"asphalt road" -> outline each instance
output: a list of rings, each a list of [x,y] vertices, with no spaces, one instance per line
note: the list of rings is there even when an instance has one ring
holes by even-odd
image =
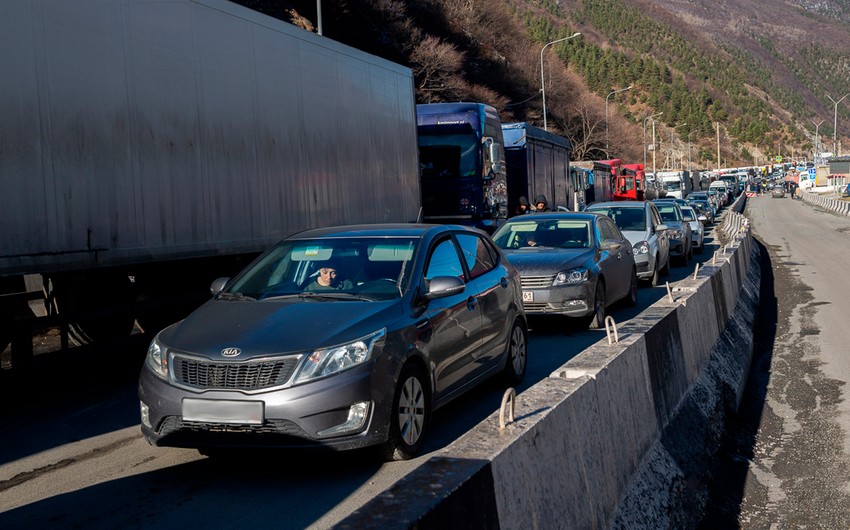
[[[703,528],[850,528],[850,402],[846,396],[850,379],[850,287],[846,268],[850,260],[850,221],[791,198],[775,199],[766,196],[751,198],[745,212],[751,221],[755,238],[768,250],[763,253],[761,303],[753,362],[739,413],[728,432],[708,516]]]
[[[365,452],[330,454],[277,451],[246,451],[233,460],[207,459],[193,450],[150,447],[139,434],[136,381],[147,344],[140,343],[121,352],[88,352],[84,350],[38,356],[32,376],[0,380],[0,528],[194,528],[327,528],[346,516],[498,409],[504,388],[488,383],[437,412],[422,457],[407,462],[381,463]],[[576,329],[557,318],[531,320],[528,372],[520,393],[605,336],[604,331]],[[666,294],[665,287],[640,287],[637,308],[615,307],[611,313],[618,322],[629,320]],[[671,268],[671,274],[663,279],[673,283],[693,273],[694,264]],[[717,246],[709,235],[706,252],[696,258],[707,261]]]

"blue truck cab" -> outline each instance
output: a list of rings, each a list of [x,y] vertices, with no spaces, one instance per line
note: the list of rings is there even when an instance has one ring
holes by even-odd
[[[422,203],[422,221],[430,223],[454,223],[474,226],[492,233],[507,215],[507,190],[504,147],[500,117],[495,108],[481,103],[436,103],[416,105]]]

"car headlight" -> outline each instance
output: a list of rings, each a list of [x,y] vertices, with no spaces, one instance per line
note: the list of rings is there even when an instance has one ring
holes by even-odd
[[[682,239],[684,236],[684,231],[682,230],[670,230],[669,234],[671,238],[678,239]]]
[[[646,241],[640,241],[633,246],[633,250],[635,254],[647,254],[649,251],[649,243]]]
[[[386,333],[386,329],[382,329],[363,338],[344,344],[327,348],[314,350],[305,360],[302,364],[293,380],[295,384],[301,383],[335,374],[366,362],[375,356],[381,351]]]
[[[146,364],[151,371],[160,378],[165,379],[168,377],[168,358],[167,349],[163,346],[159,340],[159,334],[150,342],[146,357]]]
[[[585,282],[587,282],[589,278],[589,271],[584,268],[576,268],[571,270],[559,272],[555,277],[553,284],[553,286],[568,284],[575,284]]]

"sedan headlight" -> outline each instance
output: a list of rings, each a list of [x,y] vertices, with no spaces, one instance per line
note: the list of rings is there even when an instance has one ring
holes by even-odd
[[[649,251],[649,245],[648,241],[640,241],[633,246],[633,250],[635,254],[647,254]]]
[[[670,230],[669,234],[671,238],[678,239],[682,239],[684,236],[684,231],[682,230]]]
[[[168,357],[167,350],[159,340],[159,334],[150,342],[146,357],[146,364],[151,371],[160,378],[165,379],[168,377]]]
[[[305,360],[298,371],[293,381],[296,384],[301,383],[335,374],[366,362],[375,356],[381,351],[386,333],[386,328],[362,338],[345,344],[328,348],[314,350]]]
[[[585,268],[576,268],[571,270],[559,272],[555,277],[553,284],[553,286],[568,284],[576,284],[589,281],[589,271]]]

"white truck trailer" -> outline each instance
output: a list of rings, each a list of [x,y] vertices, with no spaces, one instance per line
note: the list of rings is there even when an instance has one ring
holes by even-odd
[[[63,344],[98,342],[129,334],[136,324],[149,331],[182,317],[207,295],[210,280],[233,273],[263,249],[288,234],[310,227],[355,223],[408,222],[417,219],[420,203],[414,87],[410,70],[224,0],[174,0],[162,3],[139,0],[8,0],[0,5],[0,182],[0,353],[13,341],[12,359],[28,359],[34,330],[57,326],[63,330]]]

